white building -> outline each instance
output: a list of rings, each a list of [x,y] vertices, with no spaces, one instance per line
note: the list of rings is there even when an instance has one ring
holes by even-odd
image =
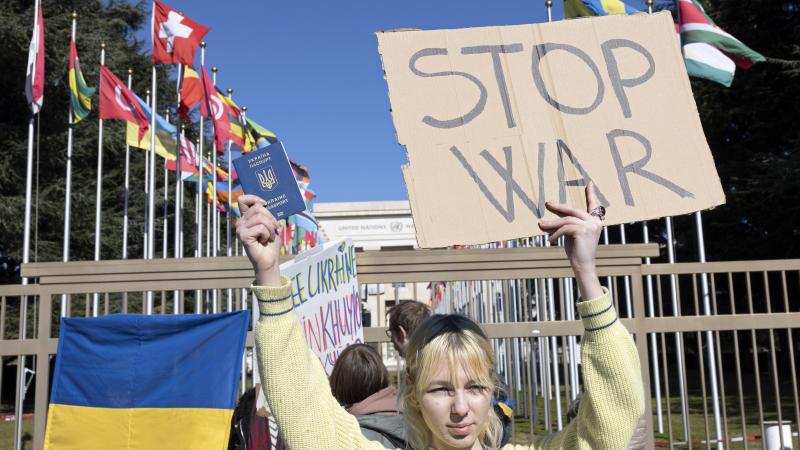
[[[408,201],[377,201],[373,202],[354,202],[314,203],[313,213],[319,223],[320,228],[328,240],[336,240],[346,238],[352,239],[356,247],[361,250],[400,249],[413,249],[417,246],[414,226]],[[366,293],[362,292],[362,298],[366,299],[367,308],[370,313],[370,326],[387,326],[386,310],[401,300],[414,300],[430,304],[430,295],[426,283],[392,283],[366,286]],[[397,365],[391,345],[383,345],[383,355],[388,368]]]

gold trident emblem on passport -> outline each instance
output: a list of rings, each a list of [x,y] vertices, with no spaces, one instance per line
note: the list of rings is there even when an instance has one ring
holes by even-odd
[[[277,185],[278,181],[271,166],[256,173],[261,187],[268,190],[271,190]]]

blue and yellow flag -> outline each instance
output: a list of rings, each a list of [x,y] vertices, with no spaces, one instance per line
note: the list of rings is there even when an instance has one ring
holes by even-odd
[[[229,314],[148,316],[138,315],[115,315],[97,318],[62,318],[45,438],[45,450],[168,449],[227,449],[231,418],[236,399],[249,313],[243,311]]]
[[[176,160],[177,134],[177,128],[161,115],[156,114],[156,133],[155,146],[157,155],[165,159],[172,160]],[[147,130],[140,140],[138,137],[138,124],[130,122],[126,122],[126,142],[129,146],[149,151],[151,142],[150,129]],[[150,105],[134,94],[138,103],[149,122],[151,115]]]
[[[600,16],[612,14],[630,14],[648,11],[646,0],[565,0],[564,7],[566,18],[586,16]],[[653,5],[653,11],[669,10],[674,11],[676,7],[676,0],[654,0]]]

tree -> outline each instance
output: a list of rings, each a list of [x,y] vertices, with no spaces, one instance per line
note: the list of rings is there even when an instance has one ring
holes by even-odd
[[[34,192],[38,192],[38,217],[32,215],[31,261],[57,261],[62,259],[66,163],[67,127],[69,93],[67,78],[72,9],[78,13],[77,45],[84,75],[90,85],[97,86],[99,82],[99,63],[101,43],[106,45],[106,66],[125,81],[129,67],[133,73],[133,90],[143,98],[151,83],[150,55],[144,51],[144,43],[135,36],[136,31],[149,24],[149,12],[143,8],[150,2],[132,5],[124,1],[79,0],[71,2],[47,2],[44,6],[46,75],[44,104],[39,120],[38,162],[35,168]],[[0,0],[0,66],[13,69],[0,72],[0,84],[6,94],[0,98],[0,136],[4,137],[5,149],[0,154],[0,218],[0,250],[12,263],[7,265],[8,278],[19,281],[15,267],[22,255],[23,220],[29,110],[24,95],[24,75],[33,19],[33,4],[27,1]],[[92,114],[73,127],[71,260],[92,260],[94,253],[95,206],[98,140],[98,97],[94,96]],[[125,147],[125,123],[114,120],[104,123],[102,222],[102,259],[121,258],[123,209],[123,190]],[[131,148],[131,164],[129,208],[129,256],[141,258],[144,209],[144,152]],[[170,81],[170,69],[161,65],[158,69],[159,87],[159,105],[175,105],[174,79]],[[160,217],[163,196],[163,173],[157,160],[157,210]],[[186,207],[193,209],[193,203],[188,199]]]
[[[703,80],[692,80],[692,86],[703,124],[727,198],[727,204],[704,214],[706,234],[706,245],[710,258],[721,260],[796,258],[800,252],[800,205],[797,200],[800,190],[800,61],[800,46],[800,2],[790,0],[779,2],[768,0],[718,0],[704,3],[707,12],[718,25],[749,46],[769,58],[767,62],[757,64],[747,70],[737,70],[733,85],[729,88]],[[677,225],[691,237],[686,242],[683,260],[696,260],[693,227],[692,218],[682,218]]]

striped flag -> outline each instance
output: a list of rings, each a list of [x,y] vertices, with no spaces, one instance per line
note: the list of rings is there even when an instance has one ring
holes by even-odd
[[[96,89],[87,85],[80,68],[80,64],[77,52],[75,40],[71,38],[70,45],[69,78],[70,98],[73,115],[73,122],[76,123],[88,116],[92,105],[91,96],[95,94]]]
[[[653,6],[653,11],[669,10],[678,15],[679,23],[675,26],[680,35],[685,63],[689,75],[717,82],[728,87],[732,82],[736,67],[747,69],[756,62],[765,61],[765,57],[754,51],[734,37],[715,25],[697,0],[677,0],[677,11],[675,7],[676,0],[655,0]],[[599,16],[611,14],[629,14],[648,11],[644,0],[565,0],[565,17],[592,16]]]
[[[689,75],[714,81],[730,87],[737,66],[743,69],[747,69],[755,63],[765,61],[765,57],[751,49],[734,37],[715,25],[699,3],[695,0],[678,0],[679,8],[681,43],[682,41],[684,57]]]
[[[224,314],[204,315],[142,315],[120,314],[96,318],[62,318],[55,369],[48,413],[44,450],[130,449],[226,449],[228,444],[231,419],[236,402],[249,314],[244,311]]]
[[[198,73],[190,66],[184,66],[183,75],[180,90],[180,104],[178,111],[184,121],[191,122],[189,115],[190,109],[201,101],[204,95],[202,85]]]
[[[33,114],[37,114],[41,109],[43,102],[44,74],[45,67],[44,50],[44,36],[43,19],[41,2],[36,2],[38,9],[30,43],[26,74],[25,93],[30,108]]]

